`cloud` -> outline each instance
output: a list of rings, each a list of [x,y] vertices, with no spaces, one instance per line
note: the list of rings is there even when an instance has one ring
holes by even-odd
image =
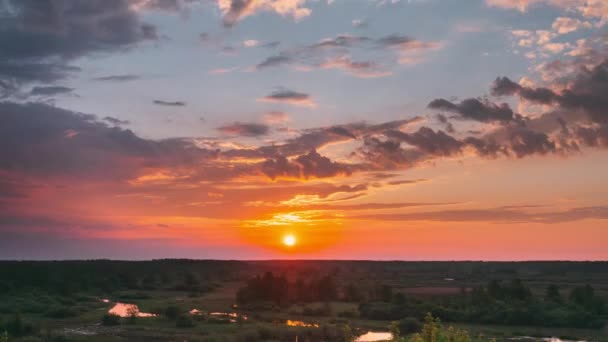
[[[258,99],[258,101],[267,102],[284,103],[297,106],[312,107],[317,106],[309,94],[299,92],[287,89],[279,89],[274,91],[270,94],[262,98]]]
[[[555,19],[551,27],[560,34],[567,34],[578,30],[584,28],[588,28],[586,29],[592,28],[592,24],[589,22],[585,22],[578,19],[571,18],[567,17],[559,17]]]
[[[608,58],[591,69],[582,69],[572,80],[570,86],[559,94],[548,88],[535,88],[522,86],[505,77],[499,78],[493,83],[491,92],[495,95],[517,95],[526,100],[543,104],[555,103],[567,110],[581,109],[594,121],[602,124],[608,122],[608,99],[605,95],[608,91]]]
[[[352,26],[356,28],[364,28],[368,27],[368,21],[363,19],[353,19],[351,22]]]
[[[282,65],[290,63],[292,60],[292,58],[288,56],[284,55],[277,55],[275,56],[271,56],[256,65],[257,70],[258,69],[263,69],[269,67],[273,67]]]
[[[36,86],[30,91],[30,95],[37,96],[51,96],[64,94],[69,93],[70,93],[75,89],[62,86]]]
[[[241,136],[254,137],[266,135],[270,132],[270,128],[266,124],[252,123],[248,123],[234,122],[234,123],[227,125],[219,127],[217,130],[225,134],[232,135],[237,135]]]
[[[442,131],[435,131],[427,127],[421,127],[419,130],[413,133],[406,133],[394,130],[386,132],[387,137],[403,142],[416,147],[421,151],[427,154],[437,156],[450,156],[460,152],[463,143]]]
[[[48,83],[65,78],[78,69],[68,64],[75,59],[87,55],[120,51],[134,46],[142,41],[155,39],[155,27],[141,21],[136,11],[131,8],[129,0],[107,1],[103,0],[77,1],[58,0],[53,2],[45,1],[24,1],[10,0],[0,3],[0,12],[3,16],[3,24],[0,28],[0,77],[15,89],[28,82],[39,82]]]
[[[342,56],[325,60],[317,66],[322,69],[336,69],[343,70],[357,77],[364,78],[376,78],[389,76],[393,73],[389,71],[385,71],[379,66],[373,62],[367,61],[353,61],[349,56]]]
[[[141,77],[137,75],[127,74],[123,74],[121,75],[114,75],[102,76],[93,78],[93,80],[97,81],[110,82],[125,82],[137,80],[141,78]]]
[[[153,103],[157,105],[163,106],[180,107],[186,106],[186,103],[182,101],[172,101],[158,100],[154,100]]]
[[[608,3],[604,0],[485,0],[486,5],[507,9],[515,9],[524,12],[536,5],[543,4],[553,6],[565,10],[570,11],[574,10],[584,17],[594,18],[598,18],[605,21],[608,17]]]
[[[495,121],[502,122],[508,122],[517,120],[519,118],[517,117],[507,103],[495,104],[488,101],[474,98],[470,98],[464,100],[459,103],[454,103],[444,99],[435,99],[428,104],[428,108],[454,113],[458,114],[464,118],[484,122],[491,122]]]
[[[331,37],[322,39],[314,43],[285,50],[268,57],[257,64],[255,69],[262,70],[269,68],[290,65],[295,65],[296,70],[305,71],[320,69],[338,69],[356,77],[369,78],[388,76],[392,72],[387,68],[392,64],[414,64],[424,61],[427,52],[441,47],[441,43],[420,41],[407,36],[395,34],[378,38],[345,34],[341,34]],[[382,62],[372,60],[356,61],[352,59],[351,54],[356,50],[376,50],[381,55],[391,55],[378,57]]]
[[[289,121],[289,117],[287,113],[279,111],[272,111],[265,114],[264,115],[264,119],[266,123],[271,124],[283,123]]]
[[[549,224],[576,221],[590,219],[595,219],[604,220],[608,219],[608,207],[583,207],[573,208],[562,211],[538,212],[531,212],[515,208],[503,207],[496,208],[478,209],[446,210],[421,212],[402,214],[381,214],[359,215],[351,217],[357,219],[389,220],[402,221],[424,221],[447,222],[470,222],[474,221],[483,222],[506,223],[540,223]]]
[[[129,179],[143,172],[148,168],[175,165],[190,165],[197,158],[203,160],[214,156],[214,152],[197,148],[187,140],[173,139],[158,141],[142,139],[136,136],[132,131],[110,126],[97,120],[94,115],[78,113],[40,103],[30,103],[20,104],[9,102],[0,102],[0,118],[4,124],[0,126],[0,170],[38,177],[70,177],[75,179],[103,179],[110,180]]]
[[[217,4],[223,16],[223,23],[225,27],[231,27],[244,18],[259,12],[265,11],[274,12],[282,16],[289,16],[296,20],[299,20],[310,15],[312,11],[308,8],[304,7],[306,0],[217,0]]]
[[[255,47],[259,45],[261,43],[257,40],[247,40],[243,41],[243,46],[248,47]]]
[[[308,153],[301,155],[292,160],[290,160],[283,156],[279,156],[269,159],[262,163],[261,168],[263,173],[272,179],[281,177],[292,178],[319,178],[332,177],[338,175],[349,175],[351,172],[348,166],[331,161],[329,158],[322,156],[314,150]]]
[[[117,118],[108,116],[107,116],[102,119],[105,121],[106,121],[111,124],[116,126],[125,125],[129,125],[130,123],[130,121],[126,120],[121,120]]]

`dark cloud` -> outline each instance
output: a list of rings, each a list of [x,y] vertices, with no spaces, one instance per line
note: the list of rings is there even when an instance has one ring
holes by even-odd
[[[292,58],[286,55],[277,55],[275,56],[271,56],[256,65],[257,70],[258,69],[263,69],[265,68],[278,66],[288,64],[292,62]]]
[[[186,106],[186,103],[182,101],[172,101],[158,100],[154,100],[153,103],[157,105],[163,106],[180,107]]]
[[[450,156],[460,152],[463,145],[463,143],[442,131],[435,131],[427,127],[421,127],[419,130],[413,133],[406,133],[394,130],[386,132],[386,136],[395,140],[404,142],[408,144],[416,147],[421,151],[427,154],[437,156]]]
[[[117,82],[124,82],[136,80],[140,79],[141,77],[136,75],[128,74],[124,74],[122,75],[113,75],[103,76],[94,78],[92,79],[98,81]]]
[[[264,124],[254,123],[248,123],[234,122],[234,123],[227,125],[219,127],[217,130],[225,134],[233,135],[254,137],[259,136],[267,135],[270,131],[270,127]]]
[[[279,156],[269,159],[262,163],[261,170],[264,174],[273,179],[280,177],[307,178],[321,178],[330,177],[342,174],[347,176],[352,172],[347,165],[331,161],[329,158],[322,156],[314,150],[299,156],[292,161],[283,156]]]
[[[229,7],[228,11],[224,14],[223,19],[223,25],[226,27],[231,27],[235,25],[243,15],[246,11],[255,2],[252,0],[232,0]]]
[[[78,113],[40,103],[32,103],[20,104],[8,102],[0,102],[0,118],[3,123],[0,127],[0,170],[44,177],[62,176],[86,179],[126,179],[137,176],[148,168],[163,167],[169,166],[174,167],[192,165],[196,162],[215,157],[215,152],[198,148],[188,140],[172,139],[156,141],[139,138],[130,130],[110,126],[97,120],[94,115]]]
[[[507,103],[495,104],[488,101],[474,98],[468,98],[457,104],[444,99],[435,99],[428,104],[428,108],[454,113],[458,114],[464,118],[484,122],[490,122],[494,121],[505,122],[509,122],[522,119],[518,115],[513,112]]]
[[[34,88],[30,91],[30,95],[37,96],[51,96],[69,93],[70,93],[75,89],[62,86],[38,86]]]
[[[75,58],[96,53],[119,51],[131,47],[141,41],[155,38],[154,26],[140,22],[137,12],[132,9],[128,0],[44,0],[34,1],[8,0],[0,3],[0,12],[3,16],[0,28],[0,76],[8,83],[19,85],[32,81],[51,82],[68,77],[70,72],[75,71],[74,67],[69,66],[69,62]]]
[[[130,121],[126,120],[121,120],[117,118],[108,116],[107,116],[102,119],[105,121],[106,121],[111,124],[116,126],[125,125],[129,125],[130,123]]]
[[[278,41],[270,41],[272,42],[267,42],[260,45],[260,47],[268,48],[270,49],[274,49],[278,47],[281,43]]]
[[[440,113],[439,113],[434,117],[436,117],[438,121],[444,125],[447,132],[450,133],[455,133],[455,129],[453,125],[448,119],[446,116]]]
[[[518,84],[505,77],[497,78],[492,87],[492,93],[495,95],[517,95],[526,100],[542,104],[549,104],[554,103],[566,110],[582,110],[589,115],[591,119],[600,124],[604,124],[608,123],[608,83],[608,59],[604,59],[601,63],[590,69],[583,68],[579,72],[573,79],[570,86],[565,89],[561,93],[557,93],[552,90],[545,88],[537,88],[525,87]]]
[[[416,40],[408,36],[395,34],[394,34],[387,36],[377,39],[376,42],[379,46],[385,47],[402,46],[409,44],[416,41]]]
[[[556,152],[556,145],[546,134],[532,131],[527,129],[520,129],[511,133],[509,139],[510,147],[517,157],[521,158],[533,154],[540,154],[542,155]]]
[[[498,77],[492,85],[491,90],[492,95],[496,96],[500,96],[520,94],[524,98],[531,101],[544,104],[549,104],[556,100],[557,96],[552,90],[545,88],[537,88],[535,89],[527,87],[523,87],[517,83],[516,83],[505,77]]]
[[[289,104],[304,106],[314,106],[315,104],[310,95],[308,94],[282,88],[274,91],[270,94],[260,99],[261,101],[268,102],[288,103]]]

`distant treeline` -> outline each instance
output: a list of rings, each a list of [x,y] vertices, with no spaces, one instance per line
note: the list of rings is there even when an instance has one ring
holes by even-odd
[[[370,302],[362,303],[359,307],[361,316],[371,319],[392,320],[407,317],[421,317],[426,312],[430,312],[445,321],[479,323],[484,324],[527,325],[557,327],[600,328],[604,326],[607,312],[604,299],[597,295],[593,287],[589,285],[575,287],[566,295],[555,285],[547,286],[544,294],[537,295],[519,279],[514,279],[505,284],[499,281],[492,281],[486,286],[480,286],[468,291],[464,288],[459,295],[423,297],[407,296],[400,293],[393,296],[391,302]]]
[[[64,261],[42,262],[18,261],[12,262],[0,262],[0,293],[20,292],[34,290],[40,290],[47,293],[70,294],[81,292],[96,292],[107,293],[119,290],[143,290],[166,289],[201,292],[207,291],[213,282],[228,279],[246,265],[237,262],[225,261],[165,260],[144,261],[140,262],[124,261],[96,260],[93,261]]]
[[[338,301],[359,302],[359,315],[364,318],[378,320],[400,320],[406,318],[422,319],[426,313],[431,312],[444,321],[492,324],[550,326],[557,327],[599,328],[604,325],[607,312],[604,299],[597,295],[591,285],[574,287],[566,296],[556,285],[548,285],[543,295],[537,295],[518,278],[505,283],[495,280],[491,281],[485,286],[481,286],[470,289],[462,288],[458,295],[413,296],[396,291],[390,286],[379,283],[371,286],[362,286],[354,283],[340,284],[330,275],[312,277],[308,280],[300,279],[289,281],[284,275],[276,276],[269,271],[263,275],[252,278],[237,292],[237,302],[242,305],[250,305],[263,302],[271,302],[279,306],[287,306],[287,304]]]

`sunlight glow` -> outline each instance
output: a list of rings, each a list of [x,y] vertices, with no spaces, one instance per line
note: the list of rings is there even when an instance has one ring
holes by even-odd
[[[294,235],[290,234],[283,236],[283,244],[289,247],[291,247],[295,245],[296,243],[296,238]]]

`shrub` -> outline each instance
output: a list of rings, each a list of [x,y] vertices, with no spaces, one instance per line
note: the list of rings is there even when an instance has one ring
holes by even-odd
[[[46,312],[45,316],[52,318],[60,319],[65,318],[74,317],[78,315],[78,312],[74,309],[69,307],[61,306],[62,307],[57,307],[50,310]]]
[[[102,321],[102,325],[107,326],[113,326],[120,325],[120,316],[119,316],[115,314],[107,313],[103,316]]]
[[[176,320],[176,327],[181,328],[187,328],[194,327],[195,323],[195,322],[190,316],[186,315],[179,315]]]
[[[180,308],[176,306],[170,305],[172,306],[168,306],[165,310],[164,313],[167,318],[174,320],[178,318],[179,315],[180,317],[181,312]]]
[[[399,331],[403,336],[415,333],[420,332],[422,325],[420,321],[415,318],[411,317],[407,317],[398,321],[397,325],[399,329]]]

